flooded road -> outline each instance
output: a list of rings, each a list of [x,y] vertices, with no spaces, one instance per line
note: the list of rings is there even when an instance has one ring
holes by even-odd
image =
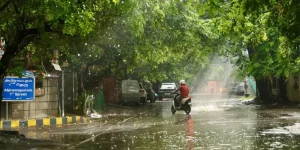
[[[232,99],[227,99],[213,98],[209,97],[205,98],[196,96],[193,100],[193,105],[191,114],[187,115],[182,111],[177,111],[174,116],[170,111],[171,101],[156,102],[155,104],[147,104],[146,106],[132,107],[112,107],[109,111],[105,113],[103,118],[96,120],[89,124],[75,125],[60,127],[49,127],[22,129],[21,131],[26,137],[34,139],[44,139],[52,143],[38,145],[34,142],[28,142],[26,146],[19,147],[18,144],[12,145],[6,144],[5,148],[42,150],[55,149],[84,149],[88,150],[111,149],[152,149],[165,150],[182,149],[186,150],[197,149],[281,149],[300,149],[300,125],[297,123],[300,118],[300,111],[296,108],[266,108],[259,106],[244,105],[239,101]]]

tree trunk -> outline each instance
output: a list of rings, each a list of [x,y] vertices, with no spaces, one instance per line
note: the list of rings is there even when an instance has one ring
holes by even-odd
[[[10,41],[6,42],[5,52],[1,59],[0,70],[0,79],[3,80],[11,63],[11,62],[23,49],[39,35],[39,32],[37,28],[35,29],[29,29],[16,31],[16,33],[12,39]],[[2,105],[2,96],[0,96],[0,109],[2,108],[1,103]],[[2,95],[2,87],[3,89],[2,85],[0,89],[1,90],[0,94]],[[1,112],[3,110],[0,110],[0,116],[2,115]]]
[[[267,77],[263,77],[259,78],[256,78],[257,93],[258,99],[258,100],[264,104],[271,104],[277,102],[278,98],[276,98],[272,92],[272,84],[271,80]],[[248,52],[250,61],[252,60],[255,53],[256,53],[253,44],[249,44],[247,47]]]
[[[258,93],[258,99],[264,104],[270,104],[276,102],[276,100],[273,94],[272,93],[272,88],[270,80],[268,78],[264,77],[265,78],[260,78],[256,79],[256,84],[258,91],[259,95]]]
[[[279,100],[278,102],[282,104],[286,104],[290,102],[289,101],[287,95],[287,88],[286,81],[286,77],[282,77],[282,75],[279,79],[279,92],[280,90],[279,95]]]
[[[18,46],[21,42],[22,40],[18,38],[15,38],[12,43],[8,44],[5,49],[5,52],[1,59],[0,70],[0,75],[1,83],[4,81],[2,81],[6,74],[6,72],[10,64],[10,63],[14,57],[18,54]],[[2,113],[2,96],[0,96],[0,119],[1,121]],[[4,84],[1,84],[0,91],[1,89],[0,94],[2,95],[3,86],[2,85]],[[16,36],[19,36],[19,34],[16,34]]]

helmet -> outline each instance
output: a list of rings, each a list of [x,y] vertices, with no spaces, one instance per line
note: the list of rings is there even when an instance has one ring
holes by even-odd
[[[180,86],[182,84],[186,84],[185,80],[180,80],[179,82]]]

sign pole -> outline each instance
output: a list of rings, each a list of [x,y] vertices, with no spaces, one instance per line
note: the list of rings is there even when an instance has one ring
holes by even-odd
[[[9,107],[8,106],[8,102],[6,102],[6,120],[8,120],[8,111],[9,113],[8,109]]]
[[[30,102],[28,102],[28,118],[26,119],[30,119]]]
[[[75,98],[75,75],[73,70],[72,75],[72,89],[73,87],[72,92],[72,106],[73,104],[72,108],[72,112],[74,112],[74,110],[75,106],[74,108],[75,104],[74,106]]]
[[[23,71],[22,73],[23,77],[13,76],[8,76],[4,77],[3,82],[2,102],[6,102],[6,119],[9,119],[9,103],[7,102],[17,101],[21,102],[21,101],[25,102],[25,101],[34,101],[35,97],[35,78],[33,73],[29,71]],[[30,103],[28,102],[28,119],[30,116]],[[23,111],[24,109],[24,102],[23,104]]]

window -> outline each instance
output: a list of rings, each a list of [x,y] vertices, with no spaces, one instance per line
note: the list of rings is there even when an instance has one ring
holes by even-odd
[[[161,89],[176,89],[176,85],[173,83],[164,83],[161,85]]]

